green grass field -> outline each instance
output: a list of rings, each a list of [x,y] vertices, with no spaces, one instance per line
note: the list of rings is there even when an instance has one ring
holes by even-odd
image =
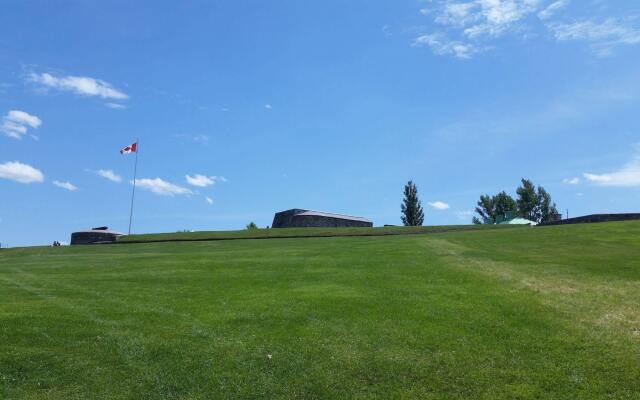
[[[433,226],[403,227],[395,226],[368,228],[298,228],[276,229],[258,229],[230,231],[212,231],[184,232],[153,234],[137,234],[121,237],[119,241],[129,243],[173,241],[196,241],[219,240],[254,239],[292,238],[313,237],[358,236],[380,236],[403,235],[465,231],[524,228],[520,225],[451,225],[447,226]]]
[[[151,243],[121,245],[0,250],[0,399],[135,399],[275,398],[540,399],[640,399],[640,222],[548,227],[437,232],[411,235]]]

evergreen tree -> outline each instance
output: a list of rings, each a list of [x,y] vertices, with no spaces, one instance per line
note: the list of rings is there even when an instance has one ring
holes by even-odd
[[[418,195],[418,191],[416,186],[411,180],[404,186],[404,198],[402,206],[401,204],[402,218],[401,216],[402,221],[405,226],[421,226],[424,221],[424,213]]]

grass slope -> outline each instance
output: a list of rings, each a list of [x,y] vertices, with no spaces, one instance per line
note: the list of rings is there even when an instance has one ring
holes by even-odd
[[[120,238],[119,242],[132,243],[140,243],[174,241],[197,241],[220,240],[289,238],[316,237],[361,236],[376,236],[403,235],[460,231],[524,228],[522,225],[450,225],[446,226],[419,226],[413,227],[395,226],[368,228],[292,228],[239,230],[235,231],[210,231],[140,234],[134,234]]]
[[[353,237],[140,244],[113,246],[13,249],[0,251],[0,396],[8,399],[323,398],[579,399],[639,398],[640,382],[640,222],[452,232],[415,236]]]

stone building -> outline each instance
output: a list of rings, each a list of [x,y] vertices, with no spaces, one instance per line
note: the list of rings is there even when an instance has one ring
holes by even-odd
[[[352,216],[329,213],[302,209],[293,209],[275,213],[272,225],[273,228],[309,227],[372,227],[373,223],[365,218]]]
[[[124,234],[117,232],[108,230],[108,227],[101,227],[97,228],[93,228],[89,230],[76,232],[72,232],[70,244],[72,245],[93,244],[97,244],[112,243],[116,242],[119,237],[124,236]]]

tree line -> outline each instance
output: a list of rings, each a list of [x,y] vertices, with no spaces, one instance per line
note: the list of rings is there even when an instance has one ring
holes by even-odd
[[[471,221],[475,224],[493,224],[508,218],[520,217],[537,223],[541,223],[556,220],[561,217],[549,193],[541,186],[535,186],[530,180],[522,178],[520,186],[516,190],[517,198],[515,199],[504,191],[494,195],[481,195],[474,210],[476,214]],[[424,213],[416,185],[411,180],[404,186],[404,198],[401,207],[401,218],[404,226],[421,226],[424,221]]]
[[[514,199],[504,191],[492,196],[488,195],[482,195],[477,203],[475,210],[476,216],[474,216],[472,222],[475,224],[490,224],[495,223],[500,219],[510,215],[514,217],[520,217],[537,223],[541,223],[559,219],[560,215],[555,204],[552,200],[551,195],[541,186],[536,187],[530,180],[522,178],[520,186],[516,190],[517,198]]]

